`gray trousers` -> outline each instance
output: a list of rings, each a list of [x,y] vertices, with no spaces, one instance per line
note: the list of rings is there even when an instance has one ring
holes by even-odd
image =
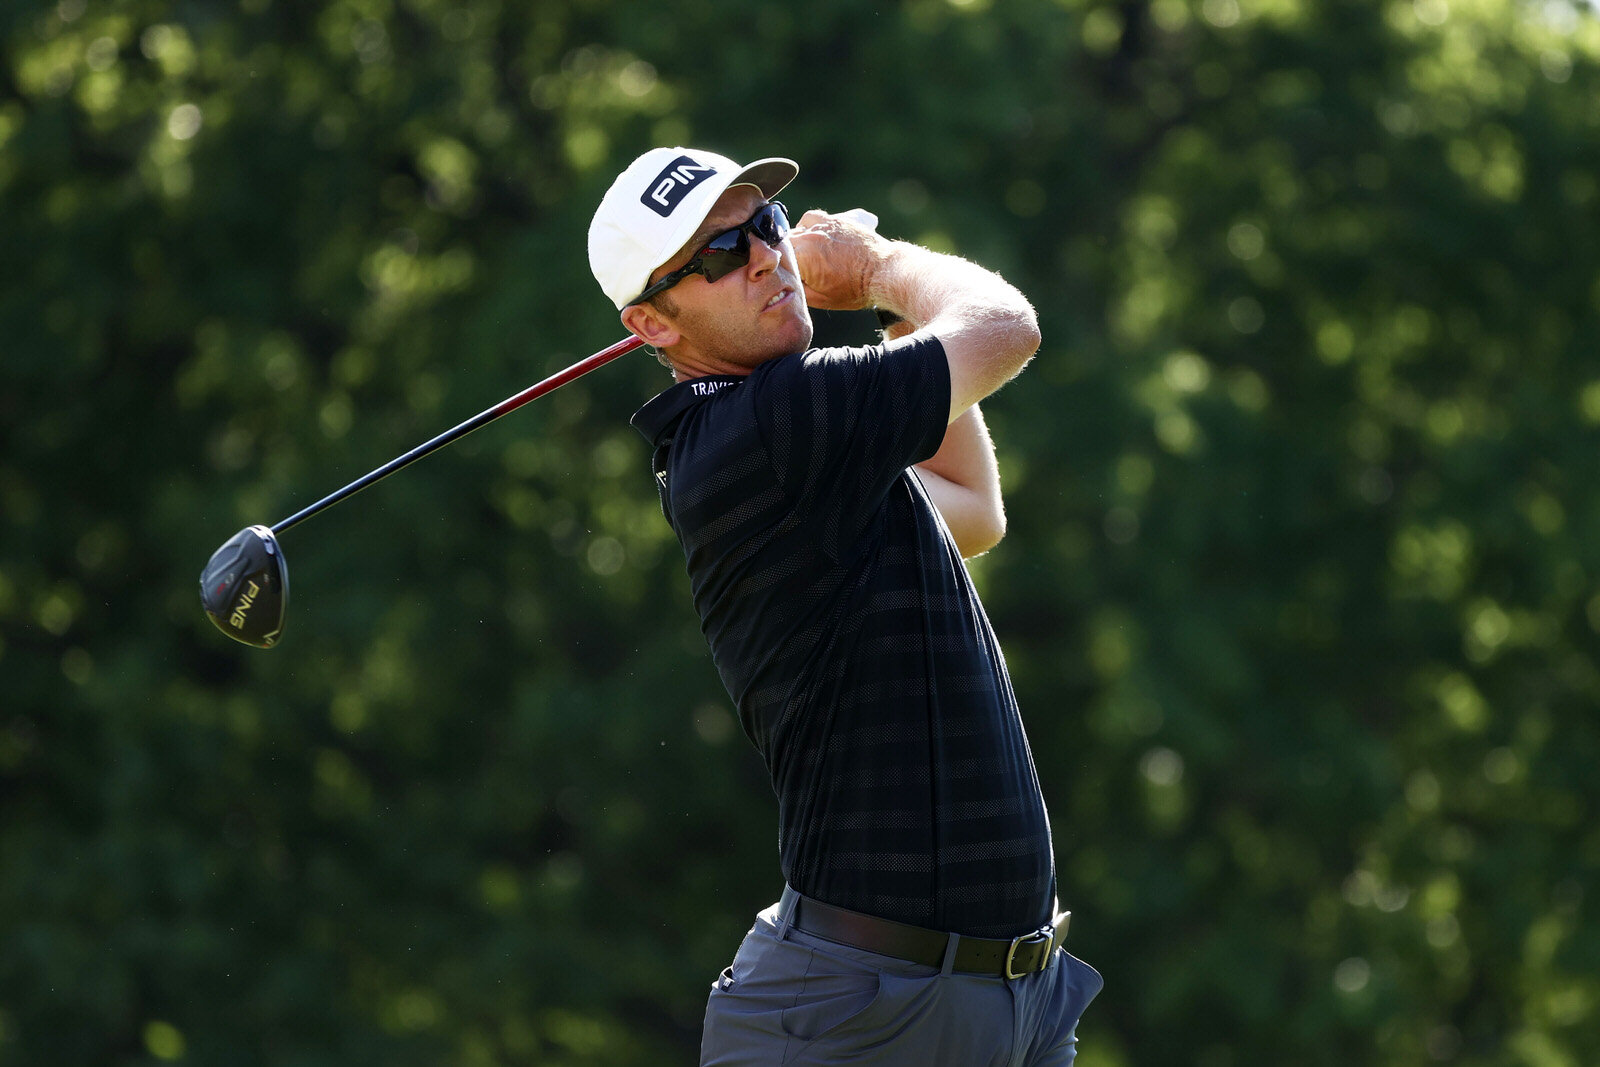
[[[1075,1024],[1104,982],[1094,969],[1060,948],[1045,970],[1015,980],[959,973],[900,960],[842,945],[791,928],[782,903],[761,912],[730,965],[712,986],[706,1012],[701,1051],[701,1067],[848,1064],[923,1067],[1068,1067],[1076,1056]]]

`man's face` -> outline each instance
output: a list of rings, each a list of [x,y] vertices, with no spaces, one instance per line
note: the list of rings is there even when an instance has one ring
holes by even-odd
[[[655,300],[654,309],[679,335],[679,341],[670,346],[672,362],[687,375],[748,371],[772,358],[804,350],[810,344],[813,330],[793,248],[786,237],[777,248],[756,237],[750,236],[750,263],[712,283],[697,273],[674,286]],[[692,239],[674,257],[651,274],[652,282],[685,265],[707,240],[746,221],[767,203],[757,188],[740,185],[725,191]]]

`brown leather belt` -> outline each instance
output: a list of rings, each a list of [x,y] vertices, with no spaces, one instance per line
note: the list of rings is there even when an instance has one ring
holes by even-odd
[[[796,894],[790,921],[792,928],[835,942],[903,960],[941,968],[952,935],[863,914]],[[1059,912],[1050,924],[1012,939],[995,939],[959,936],[952,969],[957,972],[989,975],[1015,979],[1046,968],[1066,935],[1071,912]]]

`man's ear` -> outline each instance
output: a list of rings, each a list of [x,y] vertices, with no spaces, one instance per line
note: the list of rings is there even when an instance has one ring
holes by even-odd
[[[649,303],[629,305],[621,311],[621,321],[628,330],[658,350],[665,350],[680,340],[680,332]]]

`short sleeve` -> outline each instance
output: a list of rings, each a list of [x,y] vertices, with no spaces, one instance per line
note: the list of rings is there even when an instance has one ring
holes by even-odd
[[[944,350],[936,338],[923,336],[865,348],[818,349],[766,363],[748,380],[755,416],[777,477],[796,506],[831,513],[840,533],[856,530],[878,507],[908,467],[931,457],[941,445],[949,420],[949,372]]]

